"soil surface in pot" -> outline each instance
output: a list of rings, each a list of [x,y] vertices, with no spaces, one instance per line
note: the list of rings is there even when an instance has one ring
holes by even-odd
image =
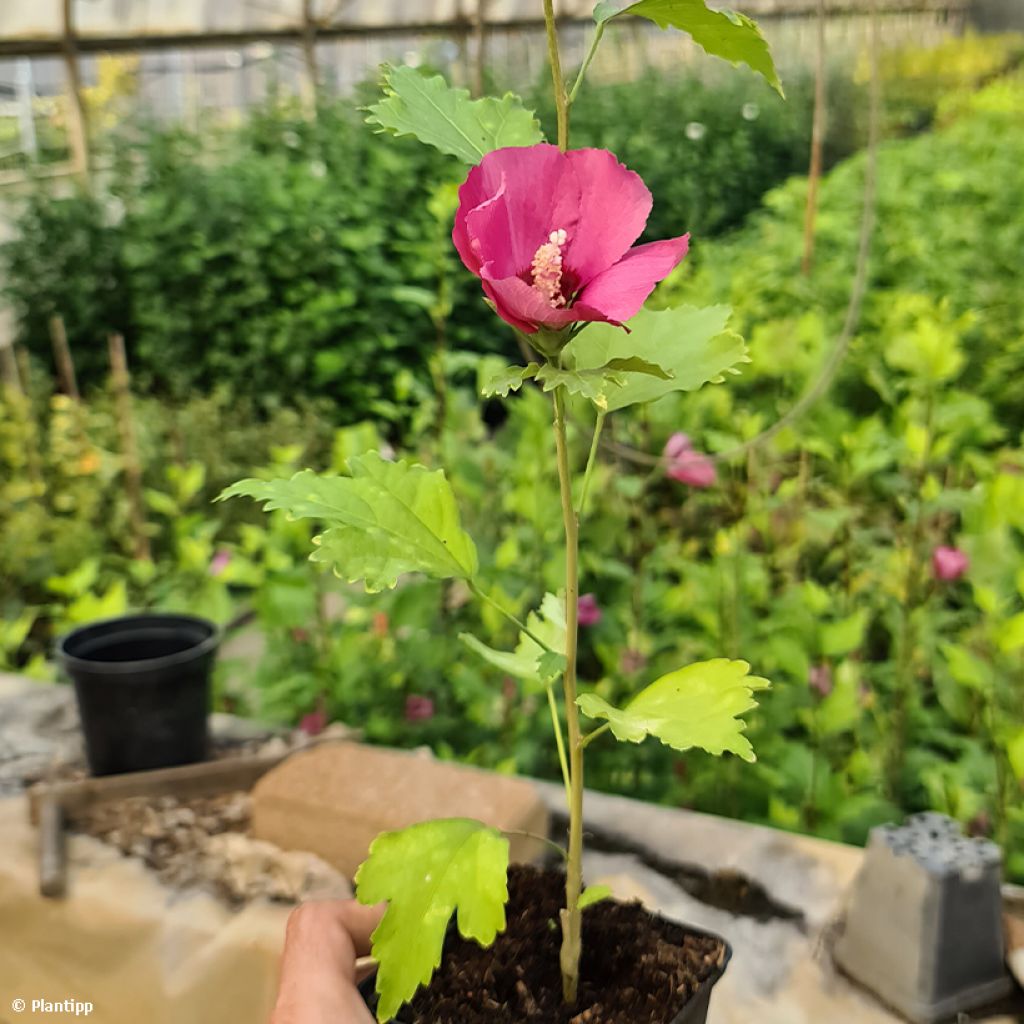
[[[420,992],[398,1019],[417,1024],[669,1024],[701,984],[715,972],[726,951],[722,942],[652,915],[638,903],[599,902],[584,910],[581,979],[577,1003],[569,1008],[562,1003],[559,958],[561,931],[557,924],[565,896],[563,874],[520,866],[510,869],[506,930],[488,950],[452,932],[440,967],[428,988]]]

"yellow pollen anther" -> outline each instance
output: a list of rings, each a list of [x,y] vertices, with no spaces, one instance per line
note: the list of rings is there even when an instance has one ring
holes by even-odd
[[[561,283],[563,268],[561,251],[567,240],[567,233],[563,228],[550,232],[549,240],[538,248],[532,260],[533,287],[540,291],[552,307],[557,308],[565,305],[566,301],[561,292]]]

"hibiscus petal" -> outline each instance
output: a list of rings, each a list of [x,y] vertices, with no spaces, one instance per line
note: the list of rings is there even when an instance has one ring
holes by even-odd
[[[470,272],[478,273],[482,264],[491,262],[496,277],[511,277],[528,271],[538,248],[547,241],[551,232],[563,228],[571,232],[579,216],[580,200],[579,185],[567,159],[554,145],[540,144],[530,147],[510,147],[490,152],[472,169],[459,191],[460,202],[453,232],[453,243]]]
[[[494,303],[498,314],[511,325],[528,334],[536,333],[540,326],[556,330],[574,322],[585,321],[609,322],[619,326],[618,321],[609,318],[601,311],[586,304],[577,303],[570,309],[552,306],[541,293],[518,277],[512,277],[494,280],[484,277],[483,282],[484,290]]]
[[[652,207],[652,196],[640,176],[627,168],[609,151],[598,149],[582,149],[568,152],[566,156],[580,186],[580,213],[576,230],[570,234],[564,262],[575,274],[579,282],[584,285],[617,262],[629,249],[643,231]]]
[[[597,276],[581,292],[580,301],[602,313],[609,320],[625,322],[637,313],[658,282],[664,279],[684,258],[688,250],[689,234],[677,238],[649,243],[632,249],[617,263]]]

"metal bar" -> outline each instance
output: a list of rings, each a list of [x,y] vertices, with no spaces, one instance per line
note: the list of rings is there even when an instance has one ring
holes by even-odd
[[[79,53],[146,51],[179,48],[228,48],[251,42],[273,42],[302,43],[303,27],[297,24],[287,29],[257,29],[242,32],[178,33],[143,36],[78,36],[74,42]],[[410,22],[390,25],[329,25],[316,28],[319,39],[358,39],[412,35],[464,35],[466,25],[453,23]],[[879,15],[943,13],[950,15],[964,14],[969,6],[969,0],[884,0],[879,6]],[[816,13],[816,0],[764,0],[760,4],[748,3],[744,12],[763,20],[810,16]],[[59,54],[63,52],[61,38],[0,39],[0,56]],[[488,31],[543,30],[544,22],[537,18],[488,20]],[[864,0],[837,0],[830,8],[830,18],[848,15],[868,15],[870,9]],[[592,19],[572,16],[557,19],[560,27],[593,25]]]

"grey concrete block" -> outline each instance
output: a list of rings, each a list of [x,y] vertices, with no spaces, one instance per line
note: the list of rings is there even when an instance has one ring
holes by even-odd
[[[903,826],[884,826],[873,830],[862,868],[853,885],[843,932],[835,949],[838,966],[912,1021],[931,1024],[999,998],[1013,986],[1004,964],[1000,885],[1001,859],[1000,849],[989,840],[964,838],[957,823],[942,815],[930,812],[911,817]]]

